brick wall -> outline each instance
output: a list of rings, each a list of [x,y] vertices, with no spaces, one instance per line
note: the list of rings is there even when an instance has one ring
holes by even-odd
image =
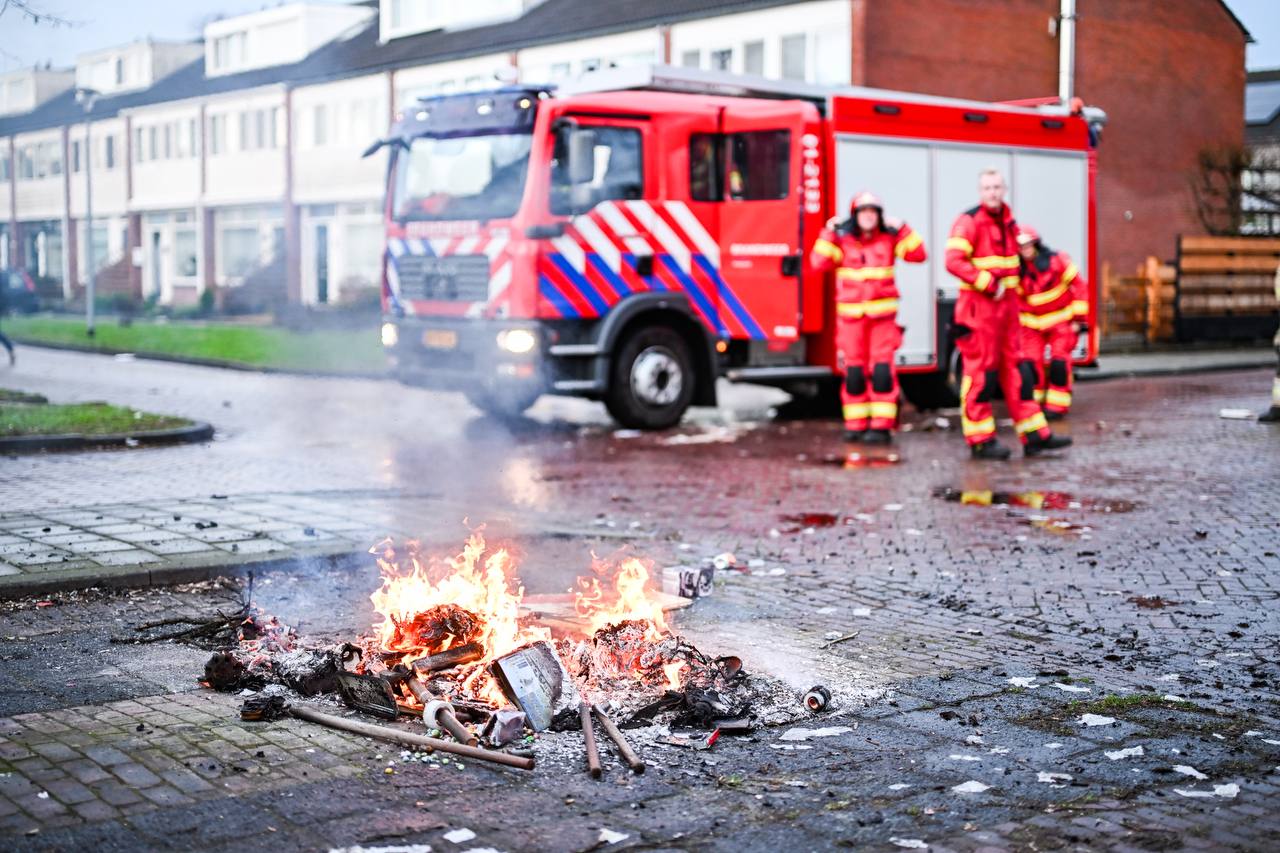
[[[1099,154],[1098,201],[1098,258],[1127,273],[1149,254],[1172,258],[1177,234],[1202,232],[1194,216],[1188,186],[1197,153],[1204,146],[1242,142],[1245,35],[1217,0],[1077,0],[1076,94],[1109,114]],[[864,85],[986,100],[1004,100],[1057,94],[1058,42],[1048,29],[1059,8],[1058,0],[854,0],[855,16],[865,19],[864,45],[855,27],[855,53],[865,55]]]

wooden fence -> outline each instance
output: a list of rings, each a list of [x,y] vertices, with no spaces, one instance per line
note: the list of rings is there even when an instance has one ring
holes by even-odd
[[[1275,332],[1277,320],[1277,305],[1274,289],[1275,274],[1280,264],[1280,238],[1181,236],[1178,242],[1177,274],[1175,308],[1175,336],[1181,341],[1206,339],[1237,340],[1266,338]]]
[[[1100,295],[1101,301],[1098,313],[1101,336],[1106,340],[1117,343],[1168,341],[1173,338],[1175,329],[1175,293],[1176,271],[1173,266],[1160,263],[1155,257],[1150,257],[1130,276],[1118,276],[1114,274],[1109,263],[1104,263]]]

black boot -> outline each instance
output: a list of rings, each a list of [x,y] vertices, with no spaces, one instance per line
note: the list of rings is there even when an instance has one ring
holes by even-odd
[[[1009,459],[1011,455],[1011,451],[994,439],[989,440],[970,447],[972,459],[989,460],[997,460],[1001,461]]]
[[[1280,423],[1280,406],[1272,406],[1268,411],[1259,416],[1258,421],[1264,423]]]
[[[1050,422],[1056,422],[1064,420],[1066,416],[1066,413],[1057,411],[1045,410],[1044,413],[1046,420]]]
[[[861,442],[864,438],[864,430],[859,430],[845,429],[843,432],[843,440],[846,442]]]
[[[1047,451],[1061,449],[1072,445],[1073,439],[1067,436],[1059,436],[1051,434],[1044,439],[1035,433],[1030,433],[1024,446],[1024,455],[1028,457],[1035,456]]]
[[[868,429],[862,439],[864,444],[871,445],[888,445],[892,443],[892,436],[890,431],[886,429]]]

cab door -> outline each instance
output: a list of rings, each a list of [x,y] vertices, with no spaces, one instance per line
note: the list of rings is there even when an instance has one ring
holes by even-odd
[[[800,344],[800,284],[802,241],[802,173],[801,142],[807,123],[817,118],[814,106],[801,102],[750,101],[725,107],[721,119],[725,174],[720,214],[721,294],[721,318],[731,338],[765,342],[768,352],[785,352]]]

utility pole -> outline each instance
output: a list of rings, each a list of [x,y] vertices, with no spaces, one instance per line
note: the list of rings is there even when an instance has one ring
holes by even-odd
[[[86,335],[91,338],[95,336],[95,324],[96,276],[93,233],[91,128],[91,112],[99,93],[91,89],[77,89],[76,98],[85,111],[85,139],[84,143],[86,198],[86,210],[85,247],[87,270],[86,301]]]

